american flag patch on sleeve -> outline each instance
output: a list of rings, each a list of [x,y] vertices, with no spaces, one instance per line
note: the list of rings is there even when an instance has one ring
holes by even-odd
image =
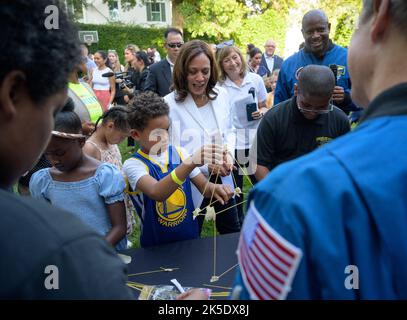
[[[264,219],[257,210],[252,201],[246,217],[242,233],[240,237],[238,249],[238,258],[241,272],[244,283],[250,295],[251,299],[262,300],[284,300],[291,289],[291,285],[302,256],[302,251],[290,243],[274,230]]]

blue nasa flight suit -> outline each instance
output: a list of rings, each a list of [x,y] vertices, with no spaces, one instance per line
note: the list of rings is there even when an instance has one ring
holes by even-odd
[[[160,202],[153,200],[146,195],[135,192],[130,192],[130,197],[140,218],[142,225],[140,241],[142,247],[154,246],[171,242],[199,238],[199,232],[198,221],[193,219],[193,212],[194,208],[191,190],[191,182],[188,176],[184,183],[177,190],[177,202],[182,200],[182,204],[171,205],[171,200]],[[174,146],[168,146],[168,161],[167,168],[162,168],[145,154],[140,151],[136,152],[133,157],[143,162],[148,168],[150,175],[158,181],[165,177],[181,163],[180,155]],[[140,197],[143,197],[142,202]]]
[[[406,82],[383,92],[371,103],[361,123],[354,131],[343,136],[308,155],[279,166],[254,188],[249,197],[265,220],[285,239],[302,250],[303,255],[289,293],[286,299],[407,299],[407,86]],[[359,273],[359,289],[346,289],[344,280],[352,274],[345,272],[345,268],[350,265],[357,266]],[[236,285],[244,287],[239,298],[250,299],[239,270]]]
[[[331,43],[329,49],[321,61],[311,53],[303,49],[288,58],[284,61],[280,71],[275,91],[274,104],[275,105],[290,98],[294,95],[294,84],[297,83],[296,72],[299,68],[312,64],[329,66],[331,64],[336,64],[338,68],[337,85],[343,87],[345,91],[345,100],[341,105],[336,105],[346,113],[353,111],[360,110],[355,105],[350,98],[350,94],[351,86],[347,64],[347,49]]]

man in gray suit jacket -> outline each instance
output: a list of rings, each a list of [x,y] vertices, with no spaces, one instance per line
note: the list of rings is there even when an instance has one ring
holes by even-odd
[[[173,67],[182,45],[183,45],[183,36],[181,31],[175,28],[168,28],[165,32],[164,36],[165,42],[164,46],[167,52],[166,58],[157,63],[150,66],[150,72],[146,80],[144,91],[151,91],[156,92],[159,96],[163,97],[170,93],[170,87],[173,83],[172,78],[172,71]]]

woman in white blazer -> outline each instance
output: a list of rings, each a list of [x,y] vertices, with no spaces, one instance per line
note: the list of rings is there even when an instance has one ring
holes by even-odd
[[[175,63],[173,74],[173,91],[164,98],[169,105],[171,125],[170,130],[171,144],[183,147],[191,154],[203,145],[213,143],[227,145],[228,149],[234,154],[235,130],[232,124],[228,94],[224,89],[216,87],[218,76],[216,65],[212,51],[206,43],[197,39],[184,44]],[[222,206],[219,202],[214,204],[216,212],[232,207],[216,216],[216,227],[220,234],[236,232],[240,231],[240,225],[235,204],[235,200],[231,199],[228,203]],[[201,168],[202,172],[208,177],[212,171],[211,181],[215,183],[229,184],[233,189],[235,188],[232,177],[233,159],[228,155],[225,163],[221,166],[211,165]],[[195,206],[203,208],[208,205],[210,199],[206,199],[202,202],[202,195],[194,188],[193,193]],[[203,221],[202,216],[199,215],[201,228]],[[215,179],[219,170],[219,176],[216,182]]]

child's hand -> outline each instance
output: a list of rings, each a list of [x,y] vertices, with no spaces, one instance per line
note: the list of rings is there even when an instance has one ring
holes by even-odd
[[[224,152],[223,165],[226,170],[227,170],[228,174],[233,170],[236,170],[236,167],[232,164],[234,164],[234,160],[230,153],[226,152],[225,154]]]
[[[214,197],[214,198],[220,202],[223,205],[228,202],[228,201],[234,194],[234,193],[230,187],[230,186],[226,185],[209,183],[206,193],[204,196],[208,198],[212,197],[212,192]]]
[[[206,164],[222,165],[223,163],[223,147],[219,145],[213,144],[211,145],[205,145],[195,152],[192,156],[184,161],[188,164],[194,165],[196,167]]]
[[[222,164],[215,165],[213,164],[208,164],[208,168],[210,173],[217,175],[218,174],[222,177],[228,176],[232,171],[232,170],[236,169],[233,164],[234,160],[233,159],[229,153],[224,151],[223,154],[223,159]]]

